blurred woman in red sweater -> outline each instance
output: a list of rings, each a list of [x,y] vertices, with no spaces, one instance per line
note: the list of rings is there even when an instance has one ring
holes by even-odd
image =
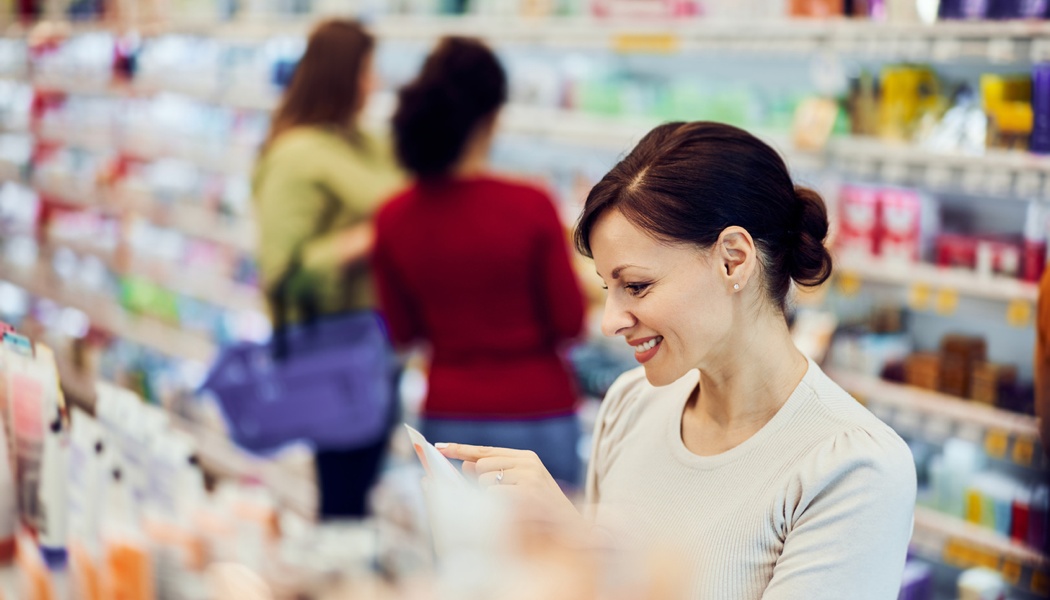
[[[560,346],[581,332],[585,304],[571,265],[566,238],[550,196],[540,189],[491,174],[487,162],[499,111],[506,99],[507,78],[496,56],[480,42],[464,38],[445,38],[430,55],[417,78],[401,90],[393,121],[397,156],[416,181],[378,212],[373,263],[381,304],[394,342],[403,346],[418,340],[429,343],[431,354],[428,392],[423,409],[422,431],[428,439],[534,450],[556,479],[572,485],[579,481],[577,398],[569,372],[557,353]]]

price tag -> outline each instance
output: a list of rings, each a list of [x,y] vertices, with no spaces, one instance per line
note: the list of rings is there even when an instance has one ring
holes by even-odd
[[[1004,558],[1003,562],[1001,572],[1005,580],[1011,585],[1016,586],[1020,581],[1022,570],[1021,565],[1015,561]]]
[[[1007,434],[1000,430],[992,430],[987,433],[985,439],[984,448],[986,453],[991,457],[997,459],[1001,459],[1006,456],[1009,438]]]
[[[1031,465],[1034,457],[1034,442],[1030,438],[1019,437],[1015,439],[1013,446],[1012,458],[1015,463],[1026,467]]]
[[[930,306],[932,295],[932,289],[927,284],[919,283],[912,286],[909,291],[908,298],[909,307],[917,311],[926,311]]]
[[[1021,328],[1027,328],[1032,322],[1034,314],[1034,309],[1032,305],[1029,301],[1018,299],[1008,302],[1006,310],[1006,319],[1008,324],[1014,327]]]
[[[943,562],[948,565],[961,568],[967,566],[964,560],[964,549],[954,540],[949,540],[945,545],[943,550],[942,557]]]
[[[836,280],[838,289],[843,296],[848,297],[853,297],[857,295],[861,288],[862,282],[859,276],[852,272],[844,271],[838,275]]]
[[[611,45],[614,51],[620,53],[648,53],[669,54],[678,52],[680,45],[678,36],[667,33],[637,33],[633,34],[620,34],[613,36]]]
[[[958,294],[955,290],[948,288],[942,288],[937,294],[935,304],[935,309],[937,313],[943,316],[948,316],[954,313],[958,305]]]
[[[999,570],[1000,566],[1000,560],[998,555],[985,551],[979,551],[975,551],[976,564],[993,570]]]
[[[1034,570],[1032,574],[1030,587],[1032,591],[1041,596],[1045,597],[1050,594],[1050,576],[1048,576],[1047,572],[1040,570]]]

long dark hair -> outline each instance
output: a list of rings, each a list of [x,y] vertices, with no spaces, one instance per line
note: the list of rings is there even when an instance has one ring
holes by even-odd
[[[813,190],[794,184],[782,159],[770,146],[740,128],[713,122],[673,122],[656,127],[590,191],[573,237],[578,251],[591,258],[590,235],[597,220],[606,210],[617,209],[632,223],[661,240],[707,248],[714,244],[725,227],[738,226],[747,230],[758,246],[769,298],[783,311],[791,280],[803,286],[816,286],[829,279],[833,261],[823,243],[828,231],[827,210],[821,197]]]
[[[475,38],[447,37],[442,40],[427,58],[419,75],[399,91],[399,101],[393,120],[397,156],[403,166],[417,176],[424,178],[446,174],[460,158],[470,136],[484,119],[492,117],[507,98],[507,82],[505,73],[497,58],[489,48]]]
[[[365,99],[361,87],[361,74],[375,47],[374,37],[358,23],[352,20],[334,19],[321,22],[311,33],[304,53],[294,72],[291,82],[274,114],[269,134],[263,146],[264,151],[282,133],[293,127],[303,125],[327,125],[350,130],[352,117],[362,108]]]

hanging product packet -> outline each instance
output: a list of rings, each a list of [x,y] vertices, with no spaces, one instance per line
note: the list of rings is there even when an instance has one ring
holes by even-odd
[[[35,360],[30,346],[28,352],[24,343],[8,332],[0,345],[0,352],[3,356],[5,417],[8,421],[20,516],[24,525],[34,532],[40,531],[42,514],[39,504],[39,489],[46,422],[44,417],[48,403],[46,399],[49,382],[54,386],[53,379],[45,366]]]
[[[36,344],[35,359],[41,369],[47,372],[49,378],[45,384],[45,400],[41,410],[41,419],[44,425],[41,458],[40,484],[37,493],[40,516],[38,534],[38,541],[46,561],[50,567],[55,568],[65,565],[67,557],[68,477],[68,459],[70,443],[68,412],[61,389],[54,353],[50,348],[42,344]]]
[[[107,472],[106,441],[101,428],[95,419],[81,409],[74,407],[71,413],[71,434],[68,467],[68,544],[70,581],[76,597],[82,600],[102,600],[99,584],[101,557],[101,550],[99,525],[102,511],[104,484],[102,477]]]

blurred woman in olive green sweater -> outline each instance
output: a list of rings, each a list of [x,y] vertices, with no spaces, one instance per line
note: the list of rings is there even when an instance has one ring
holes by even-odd
[[[286,277],[294,289],[308,288],[319,317],[375,308],[375,301],[366,259],[372,244],[371,218],[380,203],[404,183],[388,142],[366,131],[358,124],[368,97],[375,87],[373,64],[374,38],[354,21],[334,20],[321,23],[314,30],[283,99],[273,117],[270,134],[261,151],[252,179],[258,235],[258,261],[261,287],[266,294],[272,317],[277,309],[271,297],[274,287]],[[374,481],[387,436],[379,442],[363,448],[318,448],[316,459],[321,498],[320,511],[323,517],[358,516],[364,513],[366,492]],[[292,323],[300,318],[297,307],[289,306],[284,318]]]

